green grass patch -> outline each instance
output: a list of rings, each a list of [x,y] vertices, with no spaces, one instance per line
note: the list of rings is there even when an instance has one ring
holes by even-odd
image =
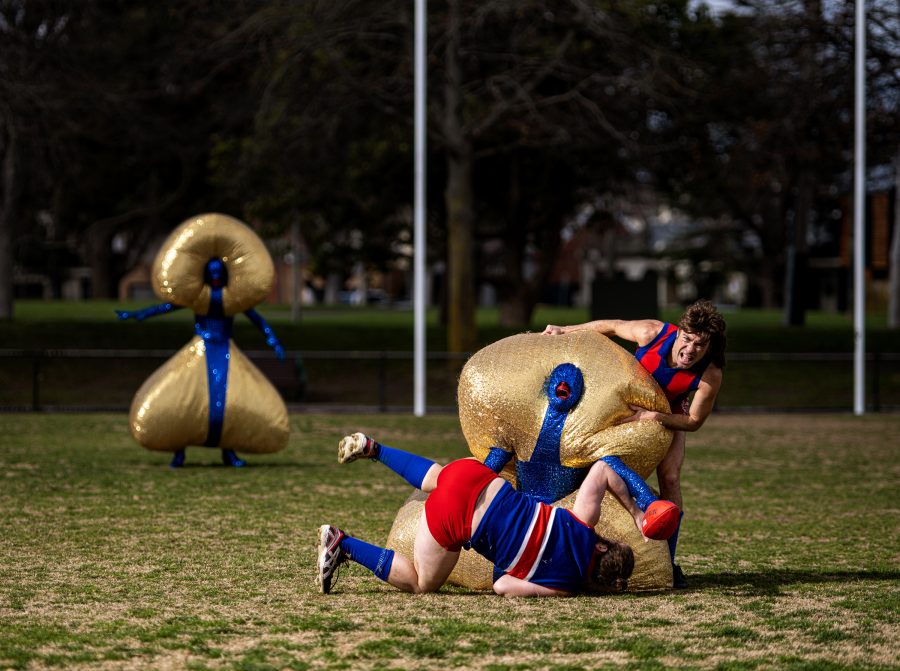
[[[397,593],[358,566],[345,566],[332,596],[317,595],[313,584],[315,529],[323,522],[335,523],[372,542],[382,543],[410,488],[383,467],[365,462],[339,467],[334,457],[338,438],[357,429],[397,446],[444,460],[467,455],[455,416],[415,418],[404,415],[293,415],[291,443],[282,453],[253,457],[244,469],[224,468],[215,449],[189,448],[186,468],[170,471],[166,454],[148,452],[131,441],[125,415],[0,414],[0,575],[0,669],[70,669],[182,668],[202,670],[283,669],[888,669],[900,666],[900,594],[896,446],[900,423],[895,416],[714,416],[703,430],[689,436],[684,475],[686,511],[678,557],[689,579],[689,590],[555,600],[509,600],[456,588],[435,595],[413,596]]]
[[[112,348],[135,349],[180,347],[193,333],[191,311],[184,309],[143,321],[119,321],[114,313],[116,309],[133,310],[147,307],[154,302],[92,300],[88,301],[48,301],[20,300],[15,303],[14,321],[0,323],[0,341],[8,348]],[[307,308],[301,311],[300,321],[292,321],[290,307],[282,305],[260,305],[257,309],[271,324],[286,348],[293,350],[411,350],[413,346],[412,332],[414,317],[410,308],[328,306]],[[804,327],[784,327],[781,311],[749,309],[724,312],[728,328],[728,350],[735,352],[852,352],[854,327],[851,315],[809,311]],[[569,324],[590,320],[588,309],[538,305],[528,326],[522,329],[500,326],[498,309],[482,308],[476,311],[479,344],[483,346],[505,336],[524,331],[541,332],[548,323]],[[897,352],[896,333],[887,329],[884,314],[867,315],[867,344],[869,351]],[[244,317],[235,316],[235,338],[246,349],[265,349],[264,337]],[[429,352],[446,350],[446,335],[435,307],[426,312],[426,331]],[[680,309],[665,309],[659,318],[671,321],[678,320]]]

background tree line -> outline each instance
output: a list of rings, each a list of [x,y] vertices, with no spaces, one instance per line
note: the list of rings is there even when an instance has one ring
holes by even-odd
[[[850,192],[853,148],[853,2],[747,0],[715,15],[688,0],[447,0],[428,2],[429,262],[447,262],[446,314],[449,349],[463,352],[474,347],[476,283],[482,268],[495,266],[502,320],[509,325],[526,325],[559,251],[562,228],[585,203],[651,193],[695,217],[729,223],[699,251],[750,271],[766,307],[785,306],[787,323],[803,323],[802,281],[810,238],[835,233],[843,196]],[[397,241],[409,240],[412,191],[413,2],[389,0],[270,1],[0,0],[0,318],[13,318],[12,265],[41,270],[58,279],[66,264],[90,264],[95,297],[114,296],[117,280],[155,238],[191,214],[216,209],[261,224],[264,235],[276,235],[299,221],[317,273],[359,262],[382,268],[399,253]],[[900,11],[895,0],[868,0],[868,164],[888,164],[900,154]],[[534,271],[523,273],[527,250],[538,250]],[[112,240],[126,240],[125,254],[112,254]],[[484,240],[501,240],[489,259]],[[603,227],[602,211],[591,225]]]

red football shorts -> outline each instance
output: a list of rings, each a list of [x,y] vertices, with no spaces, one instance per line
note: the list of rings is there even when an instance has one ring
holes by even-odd
[[[499,477],[496,473],[476,460],[470,459],[462,459],[450,463],[442,469],[438,477],[436,488],[430,493],[425,503],[426,522],[432,535],[439,544],[449,551],[459,551],[471,537],[471,524],[478,497],[493,479]]]

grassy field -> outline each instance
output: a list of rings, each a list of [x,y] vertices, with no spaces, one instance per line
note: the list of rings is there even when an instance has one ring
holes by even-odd
[[[192,315],[186,310],[140,322],[117,322],[113,309],[146,307],[147,303],[122,305],[111,301],[65,302],[21,301],[16,304],[16,321],[0,323],[0,347],[5,350],[40,350],[79,349],[102,353],[108,350],[156,350],[157,356],[139,359],[45,358],[36,363],[30,356],[0,357],[0,407],[27,408],[34,403],[34,379],[38,379],[40,407],[63,408],[87,405],[110,409],[127,408],[134,392],[148,375],[193,336]],[[339,406],[404,409],[413,407],[412,312],[382,308],[320,308],[304,310],[300,323],[292,322],[287,306],[260,307],[290,354],[297,355],[298,378],[305,384],[305,394],[295,399],[282,390],[299,409],[335,409]],[[725,383],[718,399],[718,409],[847,410],[853,407],[853,325],[848,315],[809,312],[805,327],[781,327],[781,314],[775,311],[743,310],[727,312],[729,360]],[[866,381],[867,406],[872,410],[900,410],[900,337],[885,327],[885,317],[874,315],[867,327],[867,351],[882,357],[867,364]],[[455,382],[464,359],[435,359],[428,361],[426,386],[429,407],[452,410],[455,403]],[[547,323],[570,324],[588,320],[587,310],[539,306],[527,331],[541,331]],[[485,345],[522,330],[499,327],[496,310],[481,309],[478,313],[479,344]],[[244,351],[267,350],[262,335],[242,316],[235,318],[235,340]],[[439,356],[446,347],[445,330],[439,325],[435,310],[428,313],[428,352]],[[343,373],[351,366],[358,381],[351,392],[343,381]],[[665,311],[662,318],[676,320],[678,311]],[[827,358],[795,358],[797,354]]]
[[[180,347],[192,334],[193,315],[187,309],[139,322],[117,320],[114,309],[134,310],[153,305],[152,301],[123,303],[103,300],[79,301],[23,301],[15,303],[15,321],[0,323],[0,343],[6,348],[163,348]],[[411,350],[413,346],[413,311],[378,307],[316,307],[303,310],[299,323],[291,321],[289,307],[281,305],[262,305],[257,308],[273,326],[287,350]],[[810,311],[804,327],[783,327],[781,311],[752,309],[725,312],[728,329],[728,351],[736,352],[853,352],[853,323],[850,315]],[[499,326],[497,310],[484,308],[477,311],[478,340],[481,346],[522,330],[541,331],[547,323],[568,324],[589,320],[590,316],[586,309],[538,305],[526,330]],[[894,352],[900,351],[896,332],[888,331],[884,315],[868,315],[867,340],[869,351]],[[246,349],[265,349],[264,339],[245,317],[235,318],[235,339]],[[426,326],[429,352],[446,350],[445,328],[439,325],[437,309],[427,312]],[[664,310],[659,318],[677,321],[681,310]]]
[[[700,432],[689,436],[683,480],[687,507],[679,558],[690,582],[690,589],[561,600],[511,600],[452,587],[437,595],[413,596],[396,593],[355,565],[345,568],[331,596],[317,595],[313,581],[315,529],[324,521],[337,524],[373,542],[382,542],[410,488],[383,467],[365,462],[338,467],[334,450],[341,435],[361,429],[389,443],[445,461],[466,454],[455,416],[359,415],[294,415],[289,449],[273,455],[252,457],[246,469],[223,468],[214,449],[189,448],[186,468],[171,471],[166,454],[146,452],[131,440],[124,414],[0,414],[0,669],[222,669],[272,671],[283,669],[648,669],[900,669],[900,520],[897,416],[802,415],[714,416]]]

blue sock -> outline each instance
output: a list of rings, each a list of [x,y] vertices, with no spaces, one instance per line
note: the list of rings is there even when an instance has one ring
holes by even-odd
[[[341,548],[346,551],[349,558],[372,571],[375,576],[384,581],[388,578],[394,556],[394,551],[379,547],[346,535],[340,544]]]
[[[643,479],[635,472],[626,465],[619,457],[611,456],[601,458],[622,478],[628,489],[630,496],[635,499],[636,504],[641,511],[645,511],[649,505],[658,499]]]
[[[680,529],[681,520],[683,517],[683,511],[680,515],[678,525],[675,531],[672,536],[668,540],[668,545],[671,559],[673,566],[675,562],[675,556],[678,537]]]
[[[405,479],[409,484],[420,490],[426,474],[435,462],[423,457],[397,449],[378,444],[376,459]]]

